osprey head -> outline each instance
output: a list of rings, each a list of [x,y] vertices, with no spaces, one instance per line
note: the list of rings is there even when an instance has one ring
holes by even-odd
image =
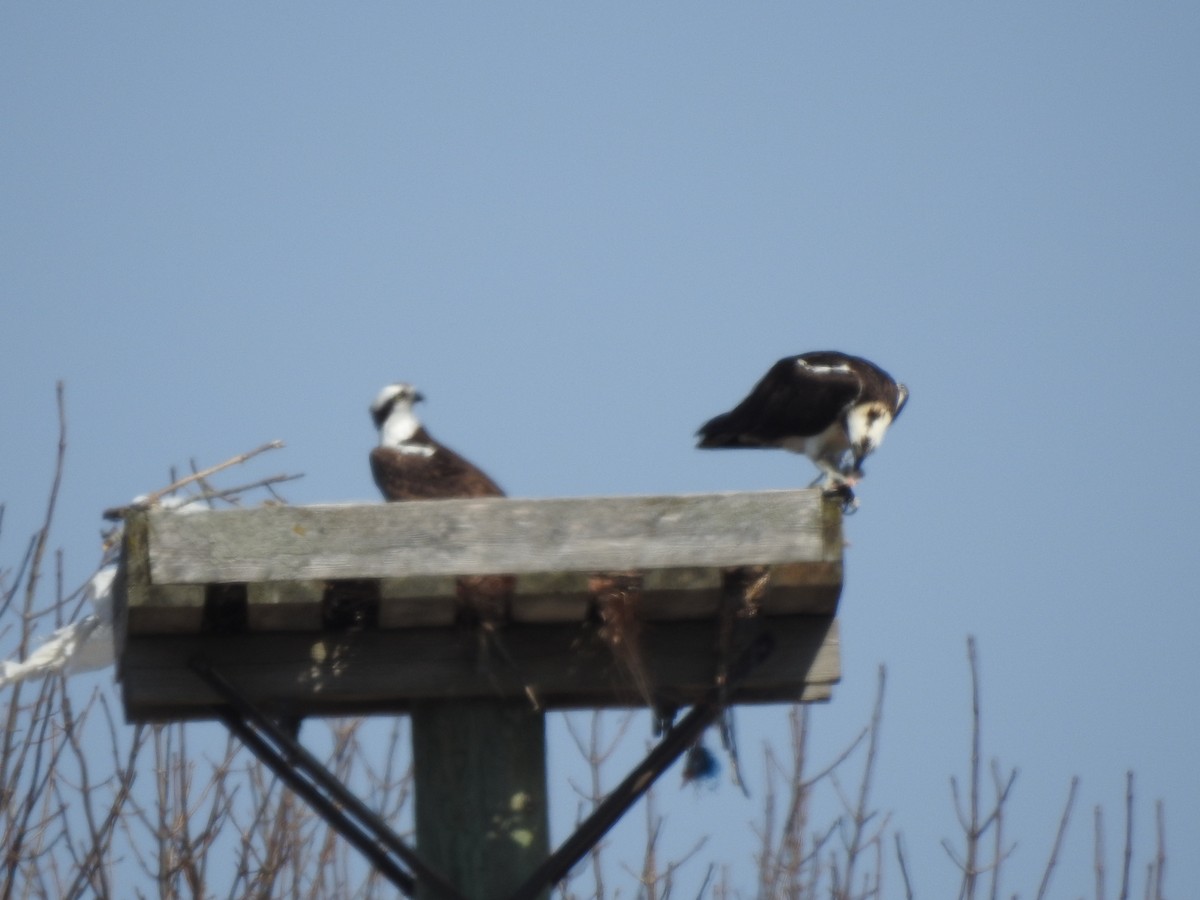
[[[908,394],[907,388],[902,384],[898,384],[891,402],[877,400],[852,406],[846,416],[846,433],[853,459],[853,473],[861,475],[861,466],[866,457],[879,447],[888,428],[905,404]]]
[[[394,410],[401,409],[410,412],[414,404],[423,400],[423,395],[411,384],[400,382],[383,387],[370,407],[370,411],[376,427],[381,427]]]
[[[413,410],[414,404],[423,400],[423,395],[411,384],[400,382],[383,387],[370,407],[371,416],[377,428],[380,432],[381,444],[391,446],[409,440],[421,426]]]

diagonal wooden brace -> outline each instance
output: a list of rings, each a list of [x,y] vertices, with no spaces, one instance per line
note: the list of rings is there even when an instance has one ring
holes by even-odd
[[[228,704],[219,708],[218,714],[226,726],[269,768],[358,850],[405,895],[414,896],[418,884],[443,900],[463,900],[462,895],[440,875],[427,866],[395,833],[384,820],[367,807],[298,742],[267,715],[252,704],[226,679],[201,657],[190,661],[190,668]]]
[[[763,634],[753,641],[729,668],[727,684],[712,688],[706,697],[672,728],[647,756],[608,796],[560,847],[506,900],[534,900],[544,890],[559,882],[603,837],[624,814],[684,752],[698,740],[706,728],[721,716],[727,691],[734,688],[742,678],[771,653],[773,642],[769,635]]]

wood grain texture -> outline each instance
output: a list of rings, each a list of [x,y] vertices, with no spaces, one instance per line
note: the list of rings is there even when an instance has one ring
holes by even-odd
[[[819,490],[721,494],[531,500],[496,498],[346,506],[273,507],[182,513],[155,509],[138,515],[146,518],[150,581],[157,584],[265,581],[606,570],[838,561],[842,553],[840,528],[831,530]]]

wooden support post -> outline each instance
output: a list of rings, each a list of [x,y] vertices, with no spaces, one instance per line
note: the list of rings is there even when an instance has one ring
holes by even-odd
[[[491,900],[511,894],[550,853],[545,754],[544,714],[533,711],[527,701],[465,700],[453,703],[423,701],[412,708],[412,734],[416,791],[417,850],[425,862],[445,876],[468,900]],[[419,886],[417,898],[432,900],[436,895]]]

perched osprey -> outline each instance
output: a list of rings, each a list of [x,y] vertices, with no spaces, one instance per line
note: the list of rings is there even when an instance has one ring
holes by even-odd
[[[369,409],[379,433],[379,444],[370,453],[370,463],[375,482],[387,501],[504,496],[504,492],[489,476],[461,456],[432,438],[415,415],[413,405],[424,398],[411,384],[397,383],[383,388]]]
[[[375,482],[387,501],[404,501],[505,496],[503,490],[486,474],[460,455],[432,438],[415,415],[413,406],[424,399],[415,386],[398,382],[382,389],[369,409],[379,432],[379,444],[370,452],[370,463]],[[515,580],[511,575],[473,575],[458,578],[456,584],[461,611],[490,633],[506,618]]]
[[[714,417],[699,429],[699,448],[780,448],[807,455],[823,473],[817,481],[846,498],[848,505],[853,505],[852,486],[863,476],[862,461],[879,446],[887,429],[901,411],[908,397],[907,388],[869,360],[834,351],[818,351],[788,357],[776,362],[745,399],[731,411]]]

